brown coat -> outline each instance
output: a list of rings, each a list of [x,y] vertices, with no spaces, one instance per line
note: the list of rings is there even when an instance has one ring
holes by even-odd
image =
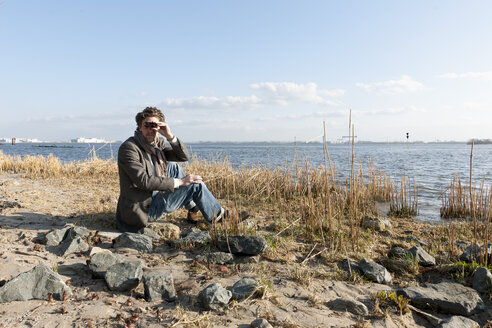
[[[152,195],[153,191],[174,192],[174,179],[166,177],[158,177],[153,175],[152,164],[146,152],[136,144],[134,137],[129,137],[120,147],[118,151],[118,166],[120,186],[120,194],[117,206],[116,217],[123,222],[128,225],[140,228],[147,225],[149,208],[152,200]],[[185,145],[178,139],[177,146],[166,147],[163,139],[159,138],[158,145],[164,152],[166,161],[182,162],[189,160],[189,155]]]

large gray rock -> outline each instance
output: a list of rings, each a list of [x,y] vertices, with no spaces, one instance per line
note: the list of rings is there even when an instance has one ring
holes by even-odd
[[[216,283],[208,286],[203,290],[199,293],[198,297],[201,302],[206,309],[211,310],[218,310],[226,306],[232,297],[232,293],[228,290],[223,288],[220,284]]]
[[[47,246],[57,246],[64,240],[67,233],[71,228],[70,226],[67,226],[60,229],[57,229],[49,232],[45,235],[43,240],[42,242]]]
[[[457,315],[468,316],[485,310],[486,308],[484,303],[477,291],[457,283],[443,282],[438,284],[428,284],[423,287],[410,287],[398,290],[396,294],[401,295],[411,300],[411,304],[418,308],[430,308],[438,311],[442,313],[447,313]]]
[[[409,251],[417,261],[419,265],[426,267],[428,266],[432,266],[436,265],[436,261],[434,257],[427,253],[420,245],[415,245],[417,246],[412,247]]]
[[[453,316],[443,321],[436,327],[439,328],[478,328],[481,326],[476,322],[468,318],[460,316]]]
[[[174,286],[173,278],[171,272],[167,273],[157,273],[147,274],[143,276],[143,280],[145,297],[148,301],[159,301],[163,300],[168,301],[174,301],[176,298],[176,292]]]
[[[6,283],[4,286],[0,287],[0,302],[21,301],[35,299],[48,300],[50,293],[54,299],[61,300],[65,297],[69,299],[72,295],[72,291],[63,281],[58,274],[53,271],[48,265],[43,263],[39,264],[29,271],[20,274]]]
[[[245,255],[255,255],[263,253],[267,248],[267,243],[264,237],[258,236],[228,236],[228,239],[224,236],[220,236],[217,241],[217,246],[221,251],[226,252],[230,252],[234,254]]]
[[[258,285],[258,283],[256,279],[252,278],[242,278],[233,285],[231,289],[232,294],[232,298],[238,300],[242,300],[247,298],[251,296],[255,292]]]
[[[485,294],[490,294],[492,290],[492,275],[488,269],[483,267],[478,267],[475,271],[473,275],[473,281],[472,285],[474,289],[480,293]]]
[[[184,231],[181,236],[180,242],[184,245],[203,246],[208,244],[211,240],[211,239],[210,235],[208,231],[204,231],[197,229],[193,229],[186,231]]]
[[[212,252],[210,253],[209,253],[197,255],[196,260],[197,261],[205,263],[221,264],[222,265],[231,263],[234,261],[234,257],[231,253],[221,252]]]
[[[115,291],[128,291],[138,286],[142,278],[143,272],[142,267],[142,263],[139,261],[132,261],[126,262],[117,263],[108,268],[105,275],[105,279],[108,286],[110,290]]]
[[[335,311],[344,312],[348,312],[360,316],[364,316],[368,315],[369,311],[366,305],[356,300],[341,298],[330,301],[326,304],[328,308]]]
[[[82,253],[87,251],[91,248],[90,247],[81,237],[76,237],[75,239],[67,238],[65,240],[60,246],[60,251],[62,256],[64,256],[75,253]]]
[[[340,261],[337,265],[340,269],[345,271],[350,274],[351,273],[357,273],[361,272],[361,270],[359,266],[359,262],[356,261],[351,259],[347,259]]]
[[[88,238],[90,234],[90,230],[87,229],[87,228],[80,226],[72,226],[68,231],[64,239],[64,240],[69,239],[74,239],[79,238],[86,239]]]
[[[160,238],[159,234],[151,228],[147,227],[143,227],[145,228],[140,229],[137,233],[146,235],[152,238],[152,240],[159,240]]]
[[[364,223],[363,224],[364,228],[369,229],[370,229],[377,231],[385,231],[392,228],[391,224],[388,220],[379,218],[374,218],[367,216],[365,216],[363,221]]]
[[[476,262],[480,262],[481,258],[481,256],[486,255],[490,258],[490,257],[492,253],[492,245],[490,244],[489,243],[486,251],[484,246],[478,245],[474,244],[476,245],[468,245],[465,250],[460,256],[460,260],[466,262],[470,262],[471,260]],[[487,254],[484,254],[485,250]]]
[[[123,262],[122,258],[119,254],[100,252],[101,253],[96,253],[91,256],[88,262],[88,266],[94,276],[100,278],[104,278],[106,272],[108,268],[117,263]]]
[[[129,248],[137,250],[143,252],[152,252],[153,249],[152,238],[146,235],[137,233],[130,233],[127,232],[123,233],[113,240],[113,248]]]
[[[386,268],[379,264],[375,262],[371,261],[367,261],[366,259],[362,259],[359,263],[359,267],[362,272],[364,276],[373,281],[378,283],[383,284],[391,283],[392,279],[391,275]]]
[[[387,257],[390,258],[405,259],[412,255],[409,251],[404,249],[400,247],[394,247],[387,253]]]

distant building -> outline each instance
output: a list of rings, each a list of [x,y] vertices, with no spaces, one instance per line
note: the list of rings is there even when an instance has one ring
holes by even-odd
[[[71,143],[111,143],[114,141],[109,141],[102,139],[95,138],[91,138],[79,137],[80,138],[72,139],[71,138]]]
[[[34,139],[28,138],[0,138],[0,142],[3,143],[12,143],[12,139],[15,139],[15,142],[18,143],[42,143],[42,141],[38,139],[32,138]]]

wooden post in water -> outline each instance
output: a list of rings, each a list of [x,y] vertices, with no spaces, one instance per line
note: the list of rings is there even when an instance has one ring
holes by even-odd
[[[16,144],[16,138],[12,138],[11,141],[13,146],[14,145]]]

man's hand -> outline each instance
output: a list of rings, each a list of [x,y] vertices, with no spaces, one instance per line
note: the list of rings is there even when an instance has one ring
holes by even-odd
[[[201,183],[203,179],[202,178],[200,175],[192,174],[190,174],[181,179],[179,179],[179,187],[184,186],[188,186],[192,184],[196,184]]]
[[[163,122],[159,122],[158,125],[159,125],[159,129],[158,132],[162,135],[169,141],[171,141],[174,137],[168,124]]]

